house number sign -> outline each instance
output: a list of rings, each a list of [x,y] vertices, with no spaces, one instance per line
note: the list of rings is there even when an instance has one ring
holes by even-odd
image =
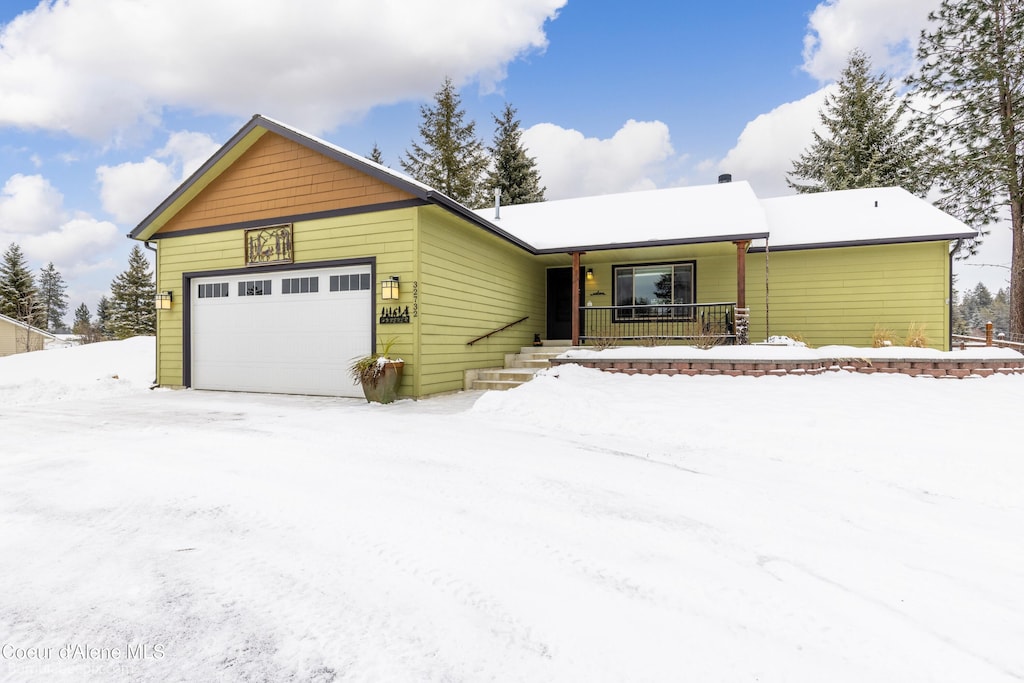
[[[397,324],[410,322],[410,316],[409,307],[395,306],[397,307],[383,307],[381,313],[379,320],[379,324]]]

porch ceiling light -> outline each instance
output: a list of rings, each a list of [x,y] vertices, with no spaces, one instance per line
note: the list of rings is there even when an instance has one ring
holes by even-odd
[[[172,308],[173,298],[173,291],[165,291],[155,293],[155,308],[159,310],[169,310]]]
[[[381,283],[381,296],[382,300],[398,300],[400,296],[399,277],[397,276],[393,276],[389,279],[383,280]]]

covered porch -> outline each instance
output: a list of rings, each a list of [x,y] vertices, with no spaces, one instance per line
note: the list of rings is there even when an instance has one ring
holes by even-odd
[[[568,267],[550,267],[548,271],[548,338],[565,340],[576,346],[590,346],[683,344],[706,347],[721,344],[749,344],[750,311],[747,301],[747,277],[765,277],[763,272],[747,274],[747,252],[754,239],[766,239],[764,235],[748,234],[737,236],[710,237],[683,243],[652,246],[616,246],[564,252],[562,258],[571,262]]]

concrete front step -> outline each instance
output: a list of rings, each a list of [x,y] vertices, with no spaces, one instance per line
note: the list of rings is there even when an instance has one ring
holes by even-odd
[[[505,354],[505,368],[488,368],[466,371],[465,384],[466,389],[483,390],[506,390],[514,388],[531,379],[535,373],[550,366],[549,359],[556,357],[573,347],[566,342],[554,344],[548,342],[543,346],[534,346],[522,347],[518,353]]]
[[[526,368],[500,368],[496,369],[483,369],[478,372],[477,380],[492,381],[509,381],[526,382],[533,378],[538,369]]]

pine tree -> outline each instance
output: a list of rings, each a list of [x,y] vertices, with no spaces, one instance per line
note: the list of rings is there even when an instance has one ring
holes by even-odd
[[[97,334],[98,340],[109,340],[114,338],[112,319],[113,311],[111,300],[102,295],[97,305],[96,314],[97,319],[95,329]]]
[[[921,114],[921,128],[935,140],[932,151],[933,171],[943,195],[938,205],[978,229],[1003,219],[1008,206],[1012,234],[1010,296],[1010,333],[1019,339],[1024,339],[1024,0],[943,0],[938,10],[928,16],[935,30],[922,32],[917,53],[919,72],[907,81],[919,95],[929,99],[929,106]]]
[[[850,53],[848,62],[837,82],[838,92],[827,96],[824,109],[819,110],[819,119],[826,133],[813,132],[813,143],[793,163],[793,170],[787,174],[787,185],[803,193],[873,187],[899,186],[915,194],[924,195],[931,184],[920,170],[924,149],[923,136],[909,126],[901,126],[900,120],[907,112],[907,104],[895,96],[891,80],[882,75],[871,75],[871,62],[863,51],[855,50]]]
[[[376,163],[381,165],[385,165],[383,158],[382,153],[379,147],[375,141],[372,149],[368,158]]]
[[[530,203],[544,201],[545,188],[540,185],[540,176],[536,166],[536,160],[529,156],[521,141],[522,133],[519,120],[515,119],[516,109],[507,102],[501,116],[493,115],[496,127],[493,144],[488,150],[491,155],[492,166],[485,185],[491,196],[496,188],[501,191],[501,203],[507,205]]]
[[[488,161],[483,145],[476,137],[475,122],[464,122],[465,111],[460,108],[461,99],[450,78],[446,78],[443,86],[434,96],[434,106],[424,105],[420,107],[421,121],[419,128],[422,144],[413,141],[411,148],[400,161],[402,168],[414,178],[467,206],[476,207],[485,205],[488,201],[482,185],[483,176]]]
[[[75,310],[74,317],[74,321],[72,327],[72,333],[78,337],[81,343],[92,343],[101,340],[98,329],[92,323],[89,309],[84,302]]]
[[[140,247],[135,245],[130,255],[128,269],[117,276],[111,284],[110,315],[111,332],[115,338],[120,339],[141,335],[151,335],[155,333],[156,312],[154,307],[155,287],[150,267]]]
[[[19,245],[11,242],[0,261],[0,313],[19,321],[35,327],[41,327],[43,320],[38,291],[34,279]]]
[[[72,328],[72,332],[77,335],[83,335],[91,326],[91,316],[87,306],[84,302],[75,310]]]
[[[38,288],[43,317],[43,324],[46,330],[53,332],[63,331],[66,327],[63,318],[67,312],[68,307],[67,286],[60,272],[56,270],[54,265],[51,261],[40,273]]]

